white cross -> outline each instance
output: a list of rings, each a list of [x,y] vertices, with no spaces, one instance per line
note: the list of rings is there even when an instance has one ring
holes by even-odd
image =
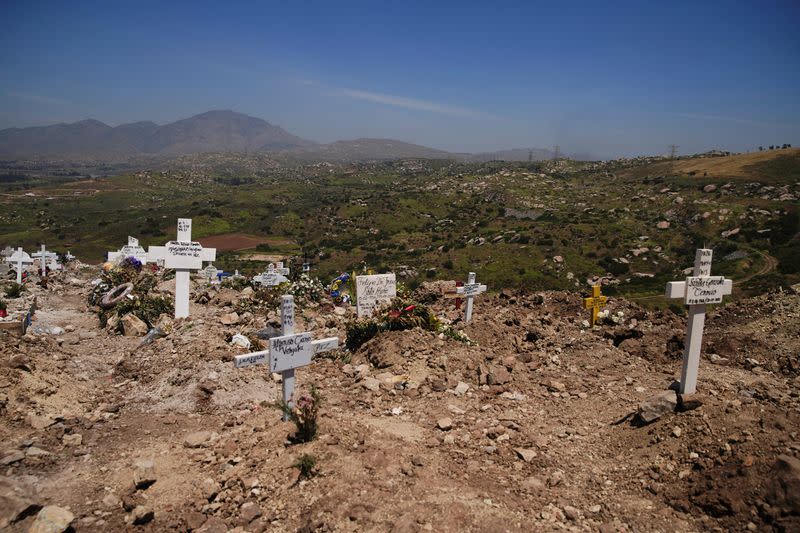
[[[482,284],[476,283],[476,274],[473,272],[469,272],[467,283],[462,286],[456,288],[456,292],[465,296],[466,300],[465,323],[471,322],[473,306],[473,298],[487,290],[487,286]]]
[[[705,317],[706,304],[722,302],[723,296],[732,294],[732,281],[721,276],[710,276],[712,257],[713,250],[709,249],[698,249],[696,253],[693,275],[680,282],[668,282],[666,289],[666,298],[682,298],[689,307],[685,345],[679,393],[683,395],[695,394]]]
[[[273,265],[275,271],[279,274],[283,276],[289,276],[290,274],[290,270],[288,267],[284,267],[284,263],[282,262],[277,262],[276,265]]]
[[[46,251],[44,242],[41,246],[41,251],[32,254],[33,258],[40,258],[40,265],[41,273],[42,277],[46,277],[48,265],[47,264],[47,259],[55,260],[57,256],[55,253]]]
[[[175,296],[175,318],[189,317],[189,296],[190,270],[201,270],[203,261],[214,261],[216,257],[216,248],[203,248],[201,244],[191,240],[191,219],[179,218],[177,224],[177,240],[167,242],[165,246],[149,246],[147,255],[150,260],[163,260],[165,268],[175,269],[175,279],[176,283]]]
[[[119,262],[128,257],[133,257],[140,261],[142,264],[146,264],[149,259],[147,253],[144,248],[139,245],[139,240],[128,235],[128,243],[118,251],[114,252],[108,252],[108,261],[115,262]]]
[[[310,332],[294,334],[294,297],[290,295],[284,295],[281,302],[282,336],[270,339],[270,349],[236,356],[234,360],[235,368],[241,368],[269,363],[270,372],[282,373],[282,396],[284,404],[291,406],[295,377],[295,369],[309,365],[314,355],[338,348],[338,337],[332,337],[313,341]]]
[[[68,250],[65,256],[66,261],[71,261],[77,258],[75,257],[77,256],[72,255],[70,251]]]
[[[289,280],[280,271],[285,271],[288,275],[288,269],[281,267],[277,269],[274,263],[269,263],[267,271],[254,277],[252,281],[267,286],[276,286]],[[282,263],[278,264],[282,266]]]
[[[23,251],[22,247],[18,247],[16,251],[6,259],[6,262],[13,264],[16,264],[16,273],[17,277],[16,280],[17,284],[22,284],[22,279],[23,265],[28,264],[32,264],[33,262],[32,258],[25,252]]]

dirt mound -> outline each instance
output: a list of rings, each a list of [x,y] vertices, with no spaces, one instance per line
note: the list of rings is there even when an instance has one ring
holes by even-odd
[[[642,400],[664,391],[679,375],[685,319],[670,312],[649,312],[626,300],[612,299],[609,308],[614,319],[591,330],[579,295],[562,292],[485,295],[476,300],[473,322],[465,325],[452,300],[431,297],[435,314],[471,339],[470,343],[421,329],[380,333],[354,353],[332,352],[297,371],[297,389],[306,391],[313,382],[323,395],[317,440],[293,445],[292,427],[273,406],[281,384],[265,367],[234,369],[231,358],[246,349],[230,344],[231,336],[240,332],[255,342],[260,331],[277,322],[277,309],[232,315],[236,296],[227,291],[191,304],[191,319],[171,321],[167,336],[140,347],[141,338],[111,334],[85,306],[89,275],[76,284],[54,280],[47,289],[32,287],[42,306],[35,324],[63,327],[64,333],[0,337],[4,345],[0,370],[0,461],[8,478],[32,484],[34,504],[70,507],[76,531],[125,529],[359,531],[701,530],[742,528],[787,531],[797,528],[795,460],[800,453],[800,380],[790,373],[770,372],[769,339],[791,325],[796,306],[793,294],[741,302],[708,314],[705,350],[739,331],[749,331],[764,365],[753,366],[737,358],[701,361],[699,391],[689,410],[667,414],[643,428],[626,422]],[[343,336],[348,316],[327,306],[296,308],[296,331],[311,330],[314,337]],[[771,352],[787,355],[794,345],[790,328],[779,340]],[[303,455],[315,465],[310,478],[301,478],[295,464]],[[12,516],[11,531],[27,531],[33,516]]]

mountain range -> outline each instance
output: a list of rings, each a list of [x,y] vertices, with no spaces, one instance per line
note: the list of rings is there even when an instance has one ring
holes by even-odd
[[[115,161],[144,156],[164,158],[210,152],[252,152],[275,153],[307,160],[352,161],[411,158],[452,159],[471,161],[484,161],[498,159],[513,161],[526,161],[532,153],[534,161],[553,157],[552,151],[537,149],[518,149],[476,154],[457,154],[396,140],[366,138],[321,144],[298,137],[261,119],[228,110],[211,111],[165,125],[148,122],[137,122],[113,127],[96,120],[90,119],[68,124],[64,123],[38,127],[0,129],[0,159],[93,159]]]

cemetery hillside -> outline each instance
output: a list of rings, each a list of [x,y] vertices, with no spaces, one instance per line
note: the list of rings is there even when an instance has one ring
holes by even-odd
[[[786,145],[738,154],[725,152],[585,161],[555,153],[455,154],[375,138],[320,146],[262,121],[225,116],[247,131],[229,151],[198,143],[192,132],[220,118],[217,112],[164,126],[138,122],[137,137],[101,123],[80,125],[97,137],[58,137],[58,151],[27,159],[7,158],[0,167],[0,530],[17,531],[379,532],[680,531],[800,531],[800,150]],[[65,134],[37,131],[14,137],[15,149],[26,155],[43,139]]]

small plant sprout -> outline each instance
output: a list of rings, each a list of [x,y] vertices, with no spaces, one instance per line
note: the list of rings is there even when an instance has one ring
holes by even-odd
[[[317,475],[318,471],[316,467],[318,462],[316,457],[310,454],[303,454],[293,463],[292,467],[299,469],[300,478],[305,479],[310,479],[316,475]]]

